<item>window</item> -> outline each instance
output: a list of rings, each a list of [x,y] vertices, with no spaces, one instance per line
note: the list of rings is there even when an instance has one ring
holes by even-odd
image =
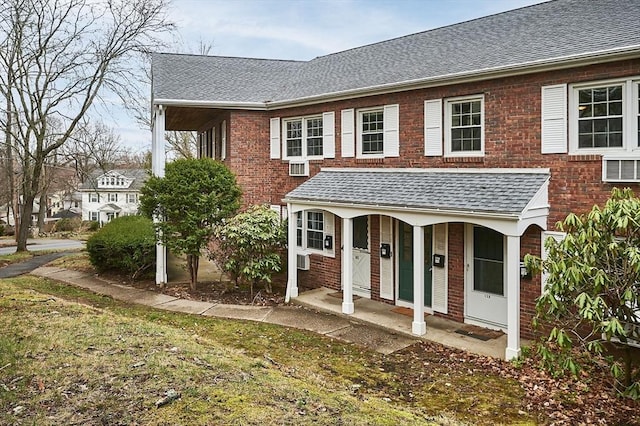
[[[324,241],[325,235],[330,235],[333,228],[332,222],[333,216],[325,217],[324,213],[319,211],[304,211],[296,213],[296,245],[304,250],[308,249],[311,250],[324,251]]]
[[[307,247],[312,249],[323,250],[323,212],[307,212]]]
[[[377,154],[384,154],[384,115],[383,110],[377,110],[375,111],[363,111],[360,113],[361,129],[362,153],[364,155]]]
[[[90,211],[89,214],[89,219],[92,221],[99,221],[99,213],[95,211]]]
[[[630,152],[639,148],[640,132],[640,88],[638,80],[628,80],[610,81],[585,85],[576,85],[572,86],[569,108],[570,144],[570,153],[600,153],[604,154]]]
[[[322,117],[307,117],[303,118],[286,120],[284,122],[286,157],[310,157],[317,156],[321,157],[323,154],[323,121]]]
[[[138,201],[138,194],[132,193],[128,193],[127,196],[127,203],[137,203]]]
[[[100,202],[99,201],[99,194],[95,193],[90,193],[89,196],[89,202],[94,203]]]
[[[447,101],[446,108],[446,121],[447,129],[445,134],[446,140],[446,151],[448,155],[455,156],[463,155],[466,156],[472,156],[483,155],[484,149],[484,131],[483,127],[484,119],[483,97],[474,97],[476,98],[454,99]]]
[[[118,194],[116,193],[108,193],[108,202],[117,202],[118,200]]]
[[[578,148],[599,148],[622,147],[623,101],[622,97],[623,85],[614,85],[592,88],[578,89]]]

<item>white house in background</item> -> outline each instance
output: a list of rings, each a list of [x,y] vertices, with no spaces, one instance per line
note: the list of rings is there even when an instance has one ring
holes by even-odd
[[[138,214],[140,189],[149,175],[145,169],[115,169],[107,171],[97,171],[91,174],[80,187],[79,191],[82,195],[82,220],[98,221],[101,226],[107,223],[115,217]]]

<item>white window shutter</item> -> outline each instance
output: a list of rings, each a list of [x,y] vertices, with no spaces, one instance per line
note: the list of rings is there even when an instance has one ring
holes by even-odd
[[[346,158],[355,156],[355,146],[354,129],[355,131],[354,109],[346,109],[341,111],[341,156]]]
[[[326,112],[322,114],[323,120],[323,154],[324,158],[335,158],[335,112]]]
[[[226,130],[227,132],[226,125],[226,120],[222,122],[221,129],[221,160],[225,160],[226,158]]]
[[[425,156],[443,156],[442,135],[442,99],[436,99],[434,100],[429,100],[424,102],[424,138]]]
[[[280,159],[280,117],[271,118],[270,123],[270,159]]]
[[[559,243],[566,237],[566,233],[555,231],[541,231],[541,258],[543,261],[548,259],[548,252],[545,246],[545,243],[548,238],[552,238]],[[541,279],[541,295],[545,293],[546,284],[548,277],[548,273],[542,270]]]
[[[335,220],[334,214],[328,212],[324,212],[323,216],[323,220],[324,236],[331,236],[333,241],[331,249],[324,249],[324,254],[333,257],[335,254],[335,234],[334,230],[336,225],[334,224]]]
[[[385,157],[399,157],[399,107],[398,103],[393,105],[385,105],[384,108],[383,120],[384,134],[384,141],[383,148]]]
[[[448,230],[447,224],[437,224],[433,226],[434,254],[440,254],[445,256],[445,267],[433,267],[432,286],[433,291],[432,302],[432,306],[434,311],[447,314],[448,292],[447,280],[448,258],[447,242],[448,238],[447,234]]]
[[[541,151],[543,154],[556,153],[567,153],[567,84],[559,84],[561,85],[545,86],[542,87],[541,98],[542,109],[541,114],[541,128],[542,142]]]

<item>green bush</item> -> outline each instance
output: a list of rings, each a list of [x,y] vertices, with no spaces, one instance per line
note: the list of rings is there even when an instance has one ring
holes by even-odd
[[[62,218],[56,222],[54,230],[57,232],[70,232],[74,231],[79,228],[80,223],[80,219]]]
[[[99,272],[114,271],[128,274],[134,280],[155,266],[155,252],[156,242],[153,224],[150,219],[140,216],[124,216],[112,220],[88,239],[86,244],[90,260]]]

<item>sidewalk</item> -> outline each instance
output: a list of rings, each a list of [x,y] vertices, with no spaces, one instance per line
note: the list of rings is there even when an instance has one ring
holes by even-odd
[[[54,267],[42,266],[32,271],[30,274],[60,281],[123,301],[140,304],[160,309],[199,315],[270,323],[310,331],[330,337],[364,346],[381,353],[388,354],[404,348],[416,342],[417,339],[356,320],[328,313],[320,312],[300,306],[258,306],[219,304],[181,299],[151,291],[143,290],[107,281],[91,274]]]

